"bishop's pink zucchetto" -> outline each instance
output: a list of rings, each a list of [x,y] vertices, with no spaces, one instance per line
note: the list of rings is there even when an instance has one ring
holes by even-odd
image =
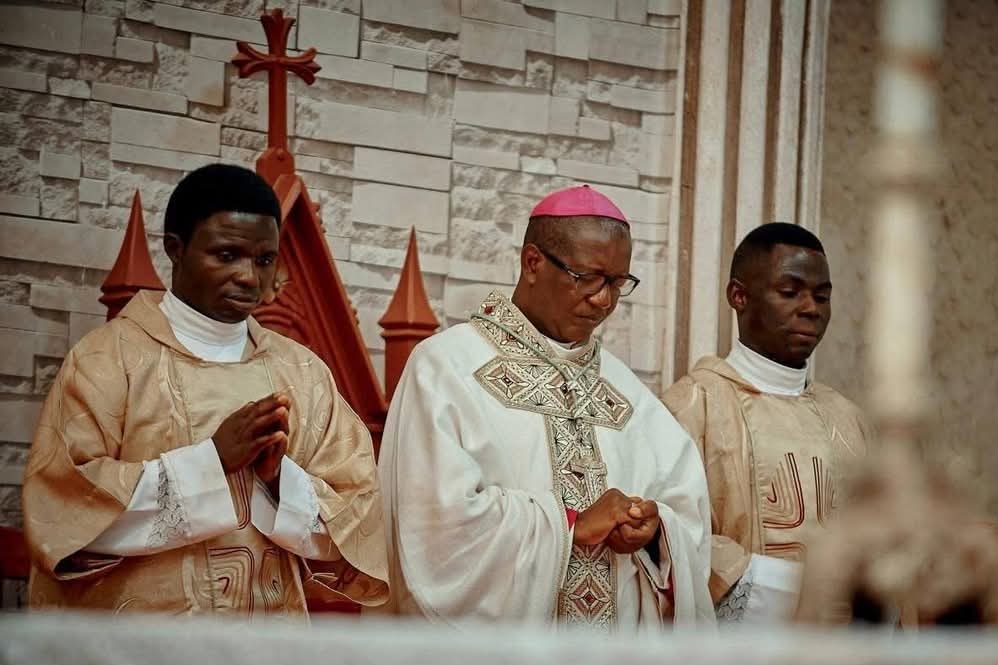
[[[628,224],[627,219],[618,207],[605,195],[586,185],[581,185],[560,190],[552,193],[543,198],[534,208],[530,214],[530,218],[542,216],[562,217],[579,216],[595,216],[613,219]]]

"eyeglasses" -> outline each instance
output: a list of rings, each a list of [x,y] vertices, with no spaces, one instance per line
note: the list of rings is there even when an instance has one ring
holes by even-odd
[[[626,297],[632,293],[640,282],[638,278],[629,274],[625,276],[610,276],[595,272],[581,273],[573,270],[557,257],[539,247],[537,248],[542,255],[554,265],[574,278],[578,290],[587,297],[593,296],[601,291],[606,287],[618,293],[619,297]]]

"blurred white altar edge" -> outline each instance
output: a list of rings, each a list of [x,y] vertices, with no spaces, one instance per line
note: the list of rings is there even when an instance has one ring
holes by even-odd
[[[559,633],[482,624],[451,628],[432,628],[423,623],[344,619],[319,619],[309,627],[261,622],[247,623],[203,619],[192,620],[146,617],[113,619],[105,615],[39,614],[12,615],[0,616],[0,665],[177,665],[269,665],[314,663],[400,665],[459,663],[475,665],[510,664],[520,665],[612,663],[616,665],[759,665],[799,663],[810,665],[927,665],[931,664],[994,665],[998,662],[998,631],[938,631],[888,634],[882,631],[736,630],[717,632],[681,632],[647,636],[621,635],[607,639],[581,633]]]

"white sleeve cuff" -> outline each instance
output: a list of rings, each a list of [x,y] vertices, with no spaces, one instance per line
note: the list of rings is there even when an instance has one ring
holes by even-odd
[[[209,439],[196,445],[167,452],[160,457],[172,488],[181,501],[188,524],[188,542],[196,542],[237,529],[238,520],[232,499],[230,488],[214,443]]]
[[[91,552],[122,556],[148,555],[208,539],[235,529],[238,524],[228,484],[213,442],[209,440],[163,453],[159,459],[144,462],[143,472],[126,509],[107,530],[84,549]]]
[[[796,596],[800,589],[802,570],[802,564],[770,556],[754,554],[750,558],[749,568],[752,572],[752,578],[754,586],[784,594],[791,594]]]
[[[652,560],[648,551],[644,548],[637,550],[633,555],[640,569],[656,589],[663,592],[670,588],[669,582],[671,570],[671,557],[668,547],[668,542],[665,522],[660,522],[658,541],[659,562],[657,563]]]
[[[802,568],[801,564],[769,556],[753,554],[744,574],[737,584],[721,602],[718,609],[718,618],[724,620],[751,623],[779,623],[790,619],[796,609],[801,580]]]
[[[253,525],[264,535],[283,548],[307,559],[330,561],[341,559],[339,551],[329,535],[319,515],[319,503],[310,475],[286,455],[282,460],[280,474],[280,502],[276,505],[264,483],[257,477],[251,501],[251,517]]]

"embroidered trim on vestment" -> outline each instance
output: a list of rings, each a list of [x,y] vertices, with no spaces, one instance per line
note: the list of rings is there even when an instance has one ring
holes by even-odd
[[[592,505],[607,489],[607,472],[599,448],[595,426],[621,430],[633,414],[633,407],[619,391],[600,376],[600,346],[592,340],[577,357],[566,359],[556,357],[548,342],[538,335],[516,307],[500,293],[492,292],[481,305],[480,312],[472,318],[472,325],[497,348],[499,355],[474,372],[478,382],[504,406],[538,413],[544,416],[556,493],[564,506],[580,512]],[[567,566],[565,581],[558,594],[558,615],[561,622],[609,631],[616,624],[616,565],[614,553],[605,546],[573,546]]]
[[[190,522],[181,497],[172,484],[167,470],[165,461],[161,460],[159,466],[157,493],[157,512],[153,521],[153,527],[147,538],[147,547],[156,548],[169,544],[175,544],[184,541],[190,532]]]
[[[754,585],[753,582],[743,577],[736,584],[721,600],[716,609],[716,615],[719,621],[726,622],[739,622],[743,621],[744,617],[752,591]]]

